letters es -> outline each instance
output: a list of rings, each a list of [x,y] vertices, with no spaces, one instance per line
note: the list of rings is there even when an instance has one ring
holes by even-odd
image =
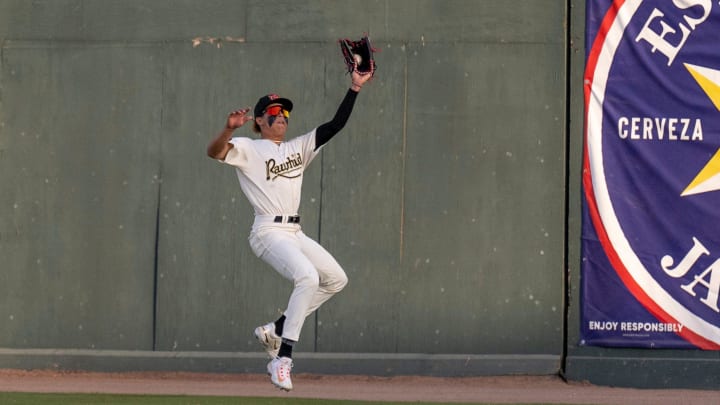
[[[657,8],[653,10],[636,38],[636,42],[643,40],[652,46],[651,52],[659,51],[667,57],[668,61],[667,65],[670,66],[677,55],[686,42],[688,38],[695,29],[709,17],[712,6],[712,0],[671,0],[675,7],[681,10],[687,10],[689,14],[691,8],[693,16],[686,14],[683,15],[680,21],[669,21],[664,18],[666,14]],[[699,17],[696,7],[700,8]]]

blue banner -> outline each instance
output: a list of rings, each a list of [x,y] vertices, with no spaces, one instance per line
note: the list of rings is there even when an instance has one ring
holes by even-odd
[[[586,26],[585,115],[581,289],[581,344],[617,347],[720,349],[720,132],[720,0],[592,0],[587,2]]]

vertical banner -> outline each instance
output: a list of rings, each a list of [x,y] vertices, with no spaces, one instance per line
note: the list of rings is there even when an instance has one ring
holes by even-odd
[[[581,345],[619,347],[720,349],[720,312],[718,298],[720,290],[720,0],[588,0],[586,20],[586,67],[584,80],[585,116],[581,289]]]

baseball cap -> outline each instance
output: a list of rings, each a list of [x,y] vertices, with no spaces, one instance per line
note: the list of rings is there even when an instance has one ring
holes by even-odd
[[[256,104],[254,108],[254,117],[260,117],[268,106],[272,104],[279,104],[283,106],[288,112],[292,111],[293,105],[290,99],[282,98],[276,94],[268,94],[268,95],[261,97]]]

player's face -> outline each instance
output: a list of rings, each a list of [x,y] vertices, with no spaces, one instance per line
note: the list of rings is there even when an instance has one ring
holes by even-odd
[[[267,107],[258,123],[264,136],[275,138],[283,136],[287,128],[289,115],[289,111],[285,110],[280,104],[275,104]]]

